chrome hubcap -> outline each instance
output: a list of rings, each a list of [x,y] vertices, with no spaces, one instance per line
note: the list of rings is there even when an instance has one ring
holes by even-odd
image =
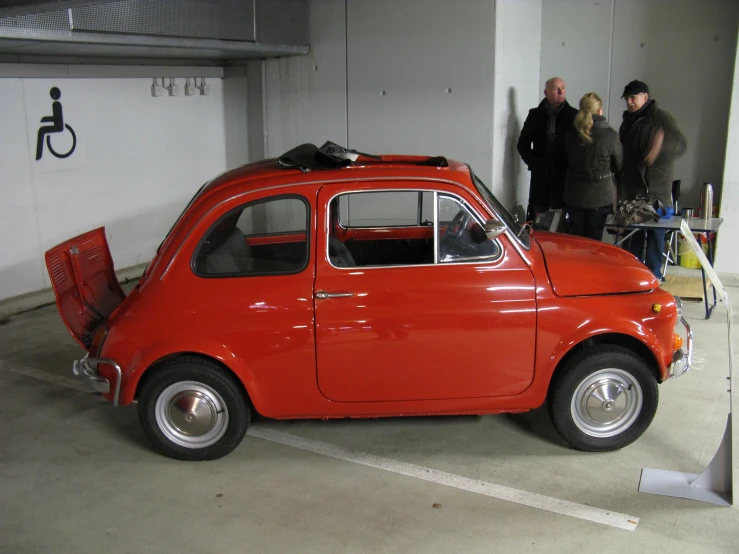
[[[625,431],[635,422],[641,411],[643,400],[642,390],[635,378],[625,371],[613,368],[608,368],[596,372],[581,382],[572,398],[571,411],[574,422],[581,431],[590,436],[600,438],[612,437]]]
[[[155,407],[155,418],[160,429],[170,441],[181,446],[189,448],[203,448],[216,443],[224,434],[228,426],[228,413],[226,405],[221,396],[213,389],[202,383],[191,381],[182,381],[169,386],[158,397]]]

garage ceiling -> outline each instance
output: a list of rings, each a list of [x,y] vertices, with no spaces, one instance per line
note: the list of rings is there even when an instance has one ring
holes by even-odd
[[[308,0],[220,0],[216,2],[204,0],[75,0],[65,1],[33,0],[29,2],[11,0],[0,3],[0,62],[29,62],[40,61],[72,63],[101,62],[122,63],[133,58],[139,63],[161,63],[168,60],[178,64],[188,60],[199,64],[222,65],[238,65],[254,59],[304,54],[308,53]]]

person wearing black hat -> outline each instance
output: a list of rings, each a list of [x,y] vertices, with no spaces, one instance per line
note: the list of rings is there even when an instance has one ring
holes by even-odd
[[[545,97],[538,106],[530,110],[523,127],[517,145],[517,150],[531,172],[531,178],[526,221],[532,221],[536,214],[564,207],[563,200],[564,183],[568,164],[565,143],[566,131],[573,125],[577,110],[566,102],[566,89],[564,81],[556,76],[546,81],[544,93]]]
[[[636,79],[627,84],[622,95],[627,103],[619,133],[623,148],[623,167],[618,179],[618,192],[619,200],[631,200],[640,195],[659,202],[666,207],[672,205],[671,186],[675,159],[685,153],[687,146],[687,139],[680,130],[675,119],[667,112],[659,108],[655,100],[651,98],[647,84]],[[641,259],[646,238],[646,252],[644,262],[659,280],[663,279],[662,270],[662,255],[664,251],[665,230],[650,229],[642,233],[634,233],[627,249]]]

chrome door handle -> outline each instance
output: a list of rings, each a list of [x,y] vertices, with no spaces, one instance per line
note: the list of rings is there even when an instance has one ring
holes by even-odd
[[[349,292],[332,292],[320,291],[315,294],[315,298],[318,299],[343,298],[346,297],[353,297],[355,293]]]

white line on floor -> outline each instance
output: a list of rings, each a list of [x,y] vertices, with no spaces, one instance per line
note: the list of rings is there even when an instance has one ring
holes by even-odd
[[[4,370],[21,375],[56,384],[84,392],[92,392],[87,387],[78,380],[73,378],[49,373],[48,372],[26,367],[10,362],[0,360],[0,370]],[[70,372],[71,374],[71,365]]]
[[[474,479],[425,467],[351,450],[325,443],[259,427],[250,427],[247,434],[251,436],[319,454],[415,478],[440,484],[475,493],[593,522],[631,531],[635,530],[639,521],[637,517],[571,502]]]
[[[639,521],[638,517],[575,503],[488,482],[472,479],[462,476],[417,465],[359,452],[277,431],[256,427],[250,427],[247,435],[319,454],[459,489],[544,510],[622,529],[634,531]],[[81,382],[73,378],[62,376],[0,360],[0,369],[85,392],[90,392]]]

